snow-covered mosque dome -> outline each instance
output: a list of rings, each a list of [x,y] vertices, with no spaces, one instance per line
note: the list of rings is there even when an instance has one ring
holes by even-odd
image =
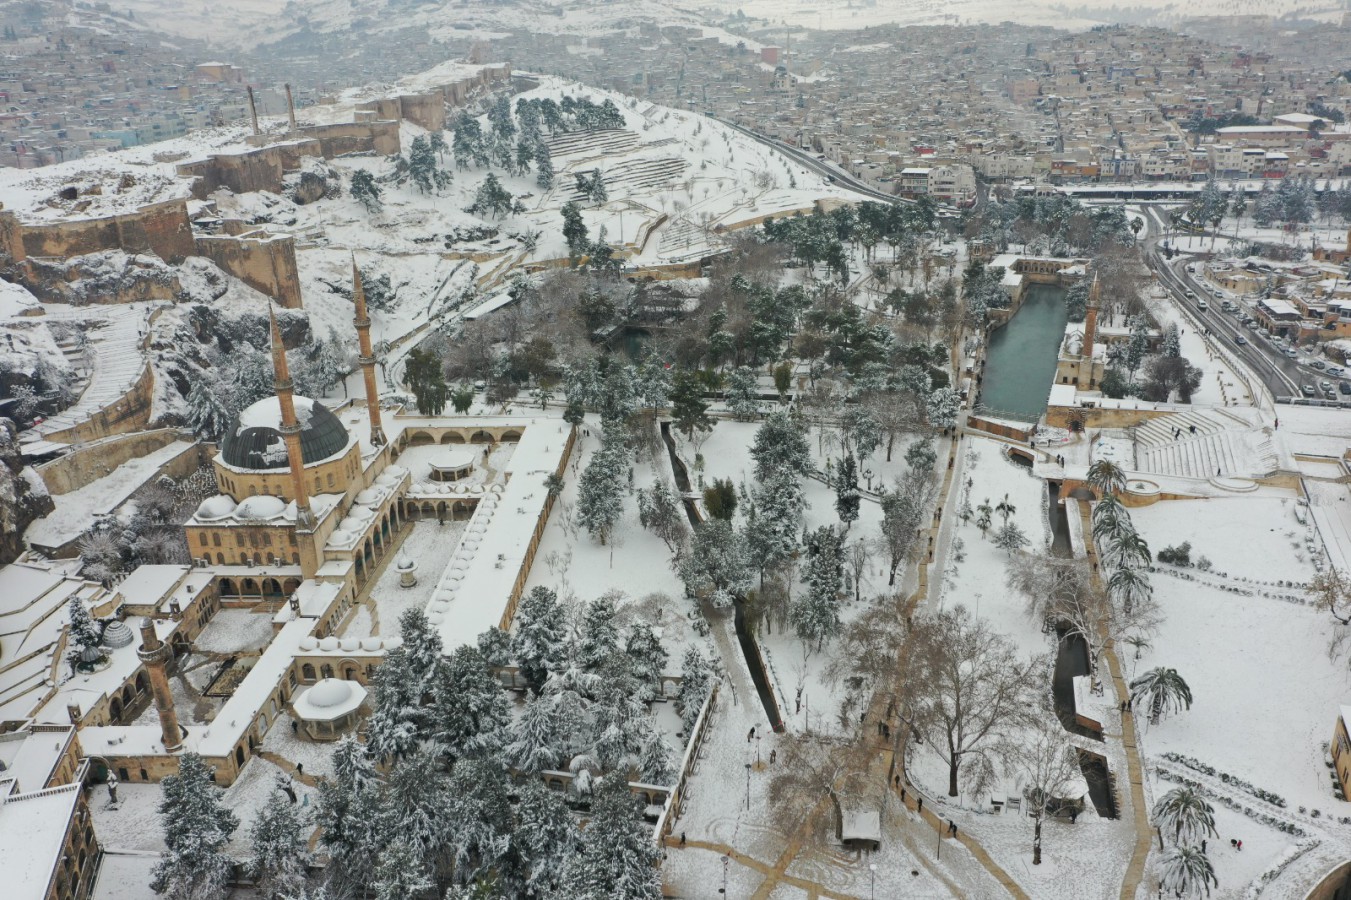
[[[123,621],[119,619],[111,622],[104,628],[101,641],[103,646],[114,649],[130,645],[134,638],[131,628]]]
[[[237,505],[233,499],[227,495],[217,494],[202,501],[196,512],[196,519],[203,521],[213,521],[227,518],[235,512]]]
[[[281,427],[280,400],[273,395],[256,402],[239,413],[223,433],[220,444],[221,459],[225,463],[236,468],[257,470],[286,469],[288,462]],[[349,434],[336,415],[321,404],[309,398],[294,396],[294,404],[297,421],[301,428],[300,439],[303,462],[307,465],[330,458],[349,444]]]
[[[250,496],[240,503],[236,509],[236,518],[250,520],[263,520],[272,519],[283,514],[286,510],[287,506],[286,502],[279,497],[267,495]]]
[[[317,683],[306,692],[306,696],[310,705],[319,708],[326,709],[339,707],[348,703],[353,693],[349,682],[331,678],[322,680]]]

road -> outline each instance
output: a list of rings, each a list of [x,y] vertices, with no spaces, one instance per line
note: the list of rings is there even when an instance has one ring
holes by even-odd
[[[1302,384],[1316,386],[1322,381],[1336,381],[1324,372],[1303,365],[1284,354],[1283,346],[1274,344],[1263,329],[1252,330],[1241,326],[1237,315],[1221,310],[1220,301],[1226,297],[1238,304],[1243,311],[1251,314],[1253,301],[1225,293],[1219,298],[1214,297],[1208,283],[1204,283],[1187,270],[1188,264],[1197,261],[1198,255],[1178,254],[1170,262],[1161,251],[1161,239],[1166,227],[1164,216],[1153,206],[1143,205],[1151,220],[1146,259],[1161,284],[1193,319],[1201,322],[1227,351],[1241,360],[1261,380],[1273,397],[1300,397]],[[1208,309],[1202,311],[1195,300],[1185,297],[1188,291],[1208,301]]]

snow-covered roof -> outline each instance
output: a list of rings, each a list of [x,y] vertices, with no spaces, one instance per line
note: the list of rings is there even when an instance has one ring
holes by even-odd
[[[303,721],[333,721],[356,711],[366,699],[367,689],[358,682],[334,678],[327,678],[319,681],[299,695],[293,702],[294,713]]]
[[[29,725],[19,730],[0,735],[0,761],[3,765],[3,777],[16,779],[20,791],[29,792],[43,789],[58,766],[75,733],[73,726],[45,726],[43,731],[35,732]]]
[[[842,810],[841,840],[845,842],[863,840],[881,842],[880,812],[875,809],[852,808]]]
[[[171,593],[191,569],[188,565],[141,565],[134,570],[118,585],[117,590],[125,602],[138,605],[158,604],[161,599]]]
[[[78,802],[83,785],[73,784],[51,789],[18,793],[16,781],[0,781],[0,847],[7,848],[4,876],[4,895],[11,900],[45,900],[65,844],[65,838]]]

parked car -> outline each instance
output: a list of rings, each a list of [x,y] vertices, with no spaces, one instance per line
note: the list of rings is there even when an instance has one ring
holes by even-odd
[[[1318,370],[1322,370],[1326,367],[1326,363],[1320,359],[1314,359],[1308,364],[1313,368]]]
[[[1298,356],[1298,352],[1292,347],[1286,347],[1283,352],[1287,357],[1291,358],[1295,358]]]
[[[1258,325],[1255,320],[1250,320],[1245,323],[1245,327],[1250,330],[1255,331],[1258,329]]]
[[[1325,392],[1332,390],[1333,386],[1330,381],[1324,380],[1319,383],[1319,387]]]
[[[1344,381],[1338,383],[1338,388],[1341,394],[1346,395],[1351,395],[1351,383]]]
[[[1340,377],[1344,371],[1341,366],[1329,365],[1325,370],[1328,375],[1335,377]]]
[[[1302,394],[1306,397],[1314,397],[1316,392],[1313,386],[1309,384],[1302,384],[1300,388]]]

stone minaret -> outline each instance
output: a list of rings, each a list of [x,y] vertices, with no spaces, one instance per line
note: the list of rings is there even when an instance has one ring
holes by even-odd
[[[173,699],[168,679],[167,664],[172,657],[172,650],[169,645],[162,642],[155,633],[153,621],[148,617],[142,619],[140,625],[142,644],[137,653],[147,672],[162,731],[162,739],[166,751],[173,752],[181,748],[183,741],[183,732],[177,720]]]
[[[362,368],[370,426],[370,444],[377,448],[382,446],[388,441],[383,431],[375,370],[376,361],[374,357],[369,330],[371,325],[360,272],[353,256],[352,264],[353,272],[353,291],[355,307],[355,325],[359,340],[359,362]]]
[[[1096,388],[1096,380],[1093,376],[1093,360],[1097,320],[1100,304],[1100,286],[1096,273],[1091,287],[1086,312],[1085,323],[1079,368],[1078,387],[1086,386],[1092,389]],[[1087,364],[1087,373],[1083,372],[1085,363]]]
[[[296,417],[293,396],[293,383],[290,378],[285,352],[275,314],[269,304],[269,313],[271,333],[271,349],[274,367],[274,386],[280,406],[281,418],[280,432],[285,442],[297,511],[297,528],[303,532],[312,532],[315,526],[315,520],[310,507],[303,469],[303,458],[300,437],[301,428]]]
[[[285,89],[287,100],[288,114],[289,132],[292,133],[296,132],[297,128],[294,103],[291,86],[288,82]]]

